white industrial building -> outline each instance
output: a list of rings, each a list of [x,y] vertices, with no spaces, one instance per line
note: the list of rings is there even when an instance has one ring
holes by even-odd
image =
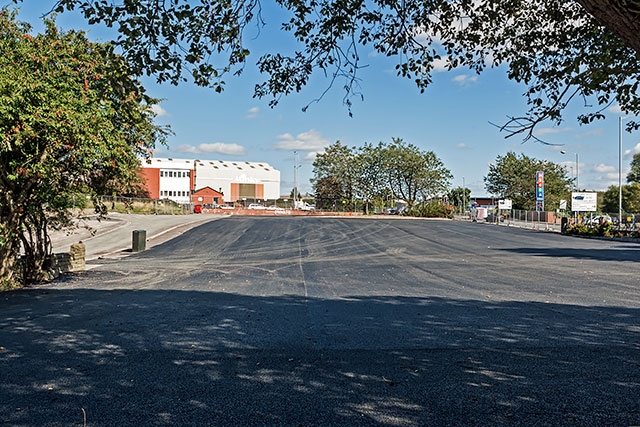
[[[239,202],[278,199],[280,194],[280,172],[264,162],[179,159],[169,158],[151,158],[141,161],[141,174],[145,179],[148,192],[150,197],[158,199],[169,199],[181,204],[193,203],[192,194],[208,187],[222,194],[225,202]]]
[[[280,197],[280,172],[266,163],[260,162],[208,160],[195,160],[195,190],[205,187],[209,187],[224,194],[225,200],[235,202],[245,200],[274,200]]]

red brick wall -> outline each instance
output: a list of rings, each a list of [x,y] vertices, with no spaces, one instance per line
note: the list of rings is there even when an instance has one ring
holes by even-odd
[[[160,169],[156,168],[140,168],[139,171],[140,176],[144,179],[145,183],[145,188],[148,193],[150,198],[155,199],[160,199],[159,187]]]

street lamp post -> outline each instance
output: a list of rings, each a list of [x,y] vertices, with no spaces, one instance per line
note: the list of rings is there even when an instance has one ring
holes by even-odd
[[[299,194],[298,187],[298,170],[299,166],[297,163],[297,151],[293,151],[294,157],[294,184],[293,205],[293,209],[297,209],[297,203]]]
[[[579,192],[579,171],[578,167],[579,163],[579,157],[577,151],[575,154],[575,190]],[[568,153],[567,152],[563,150],[559,152],[564,155],[564,154]]]
[[[576,191],[580,191],[579,188],[579,167],[578,154],[576,151],[575,155],[576,161]]]
[[[466,209],[466,194],[465,183],[465,179],[466,178],[462,177],[463,187],[463,204],[461,214],[465,215],[464,214]]]
[[[619,156],[618,173],[619,195],[618,218],[618,227],[621,227],[622,223],[622,173],[621,175],[622,169],[622,121],[628,117],[625,116],[619,116]]]

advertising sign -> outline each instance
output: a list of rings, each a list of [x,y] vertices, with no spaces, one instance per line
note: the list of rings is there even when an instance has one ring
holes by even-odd
[[[578,212],[593,212],[597,210],[597,192],[572,192],[571,197],[571,210]]]
[[[505,200],[499,200],[498,205],[499,209],[503,210],[511,210],[512,208],[512,200],[508,199],[503,199]]]
[[[544,201],[544,172],[542,171],[537,171],[536,174],[536,201]]]

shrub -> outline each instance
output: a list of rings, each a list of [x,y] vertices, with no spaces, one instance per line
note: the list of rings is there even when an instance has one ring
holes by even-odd
[[[436,218],[453,218],[454,207],[450,205],[446,205],[438,202],[428,202],[418,205],[414,205],[406,214],[409,216],[421,217]]]
[[[566,234],[579,235],[594,236],[598,236],[611,237],[611,223],[607,222],[598,225],[598,227],[589,227],[581,223],[577,224],[573,224],[567,227]]]
[[[566,232],[567,234],[580,235],[597,235],[597,230],[592,228],[587,227],[585,224],[579,223],[577,224],[573,224],[567,227]]]

